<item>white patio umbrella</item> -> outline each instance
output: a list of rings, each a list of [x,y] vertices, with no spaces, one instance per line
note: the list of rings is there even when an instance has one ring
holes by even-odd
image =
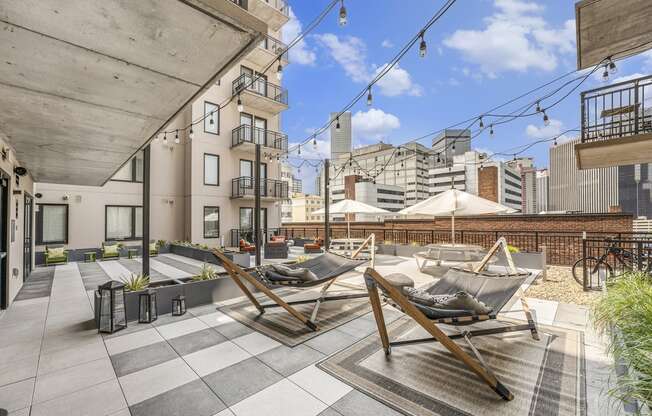
[[[384,209],[378,208],[355,200],[346,199],[329,205],[329,214],[363,214],[386,215],[393,215],[393,213]],[[325,215],[325,208],[313,212],[312,215]],[[347,237],[350,238],[350,222],[347,217]]]
[[[450,189],[437,195],[431,197],[412,206],[405,208],[397,213],[401,215],[451,216],[452,227],[451,234],[451,239],[453,246],[455,243],[455,216],[468,216],[516,212],[511,208],[483,198],[457,189]]]

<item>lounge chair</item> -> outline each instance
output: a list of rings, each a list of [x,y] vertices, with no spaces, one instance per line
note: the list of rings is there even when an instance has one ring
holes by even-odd
[[[102,259],[105,260],[114,258],[119,260],[120,254],[120,248],[119,243],[115,242],[103,242],[101,250]]]
[[[517,270],[507,249],[507,242],[502,237],[492,248],[478,266],[472,270],[453,268],[446,273],[443,278],[421,292],[430,295],[453,295],[461,291],[474,297],[488,308],[489,312],[482,314],[467,310],[434,308],[407,296],[405,288],[412,280],[401,274],[384,277],[369,267],[365,272],[365,279],[383,348],[388,357],[391,353],[391,348],[426,342],[439,342],[466,365],[504,400],[513,400],[513,395],[495,376],[471,341],[471,337],[518,331],[530,331],[533,338],[539,340],[537,329],[533,314],[522,296],[520,287],[530,277],[530,273]],[[402,311],[413,319],[433,337],[398,341],[390,341],[385,324],[378,289],[379,288],[388,302]],[[474,324],[484,321],[496,319],[497,314],[504,308],[515,294],[519,295],[527,320],[527,324],[519,324],[466,331],[461,331],[457,334],[448,335],[439,328],[439,324],[458,326]],[[490,258],[497,252],[500,245],[504,248],[510,271],[504,274],[494,274],[483,270]],[[475,357],[475,359],[455,342],[456,339],[464,339]]]
[[[326,296],[328,290],[339,276],[369,261],[356,259],[357,251],[351,259],[331,253],[326,253],[301,263],[288,265],[291,269],[304,268],[315,274],[316,280],[307,281],[296,277],[286,276],[275,273],[268,273],[269,267],[265,266],[254,270],[251,274],[234,263],[219,250],[212,250],[216,257],[221,261],[223,266],[237,285],[262,315],[267,308],[281,307],[312,330],[317,331],[316,319],[320,304],[329,301],[342,300],[367,297],[368,293],[361,293]],[[272,291],[275,287],[289,287],[297,289],[305,289],[309,290],[319,286],[323,286],[318,297],[311,299],[287,302]],[[248,283],[271,299],[274,303],[261,304],[243,282]],[[306,304],[315,303],[315,305],[309,318],[295,309],[292,305]]]
[[[246,241],[247,240],[241,239],[240,238],[239,245],[239,251],[243,253],[255,253],[255,245]]]
[[[68,263],[68,250],[65,249],[64,245],[46,245],[45,252],[45,265]]]

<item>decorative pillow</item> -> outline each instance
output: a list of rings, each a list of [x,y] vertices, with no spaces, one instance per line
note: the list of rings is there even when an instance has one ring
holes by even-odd
[[[54,258],[62,257],[65,255],[64,251],[64,247],[58,247],[54,248],[48,248],[48,256]]]
[[[311,281],[318,280],[317,276],[313,272],[308,269],[304,268],[291,268],[284,265],[279,264],[275,264],[271,266],[277,273],[287,276],[295,277],[300,279],[304,281]]]
[[[404,288],[404,292],[410,301],[418,304],[434,308],[452,310],[465,310],[474,312],[476,314],[485,314],[489,313],[493,310],[487,307],[484,303],[478,300],[474,297],[463,291],[458,292],[453,295],[432,295],[422,290],[414,288]]]
[[[104,251],[105,255],[114,255],[118,254],[118,245],[116,244],[112,245],[104,245]]]

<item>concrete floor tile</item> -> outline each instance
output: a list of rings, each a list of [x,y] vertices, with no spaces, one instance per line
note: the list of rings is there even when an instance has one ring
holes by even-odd
[[[29,407],[22,409],[11,412],[10,412],[8,416],[29,416],[30,414],[30,407]]]
[[[261,415],[272,416],[313,416],[319,414],[328,406],[317,399],[288,380],[284,379],[236,404],[230,408],[234,412],[236,416],[257,416]]]
[[[70,367],[103,358],[109,357],[103,342],[93,342],[84,344],[78,345],[41,354],[38,364],[38,374],[39,376]]]
[[[155,328],[150,328],[145,330],[132,333],[117,337],[103,340],[110,355],[118,354],[130,350],[164,341]]]
[[[281,375],[254,357],[253,357],[203,377],[204,380],[224,403],[228,406],[234,405],[244,399],[283,379]]]
[[[333,329],[323,334],[313,338],[305,342],[305,345],[310,347],[326,355],[330,355],[351,345],[357,341],[357,338],[346,333],[339,331],[339,329]]]
[[[332,408],[329,407],[318,415],[319,416],[342,416],[341,414]]]
[[[286,377],[324,358],[324,354],[317,351],[304,345],[299,345],[293,348],[283,345],[256,356],[262,361],[269,366]]]
[[[208,386],[198,379],[141,402],[131,407],[131,416],[171,416],[212,415],[225,409],[224,403],[212,392]]]
[[[175,388],[179,386],[190,382],[198,378],[196,374],[192,370],[180,357],[163,363],[119,378],[127,403],[131,406]]]
[[[237,363],[250,357],[248,353],[238,346],[230,341],[226,341],[215,346],[201,350],[183,357],[190,366],[202,377]]]
[[[37,403],[46,401],[110,380],[117,378],[110,361],[107,357],[47,374],[37,378],[34,391],[33,403]]]
[[[257,332],[253,332],[251,333],[231,340],[248,352],[253,355],[257,355],[259,354],[277,347],[281,345],[279,342],[271,338]]]
[[[0,387],[0,407],[10,412],[15,410],[19,410],[30,406],[34,387],[34,378],[25,380]]]
[[[319,399],[329,405],[333,404],[351,391],[352,387],[344,383],[313,365],[295,373],[288,378],[293,382]]]
[[[364,394],[356,390],[353,390],[331,406],[331,407],[343,416],[399,416],[402,414]]]
[[[227,340],[228,339],[213,328],[209,328],[207,329],[195,332],[168,340],[169,343],[179,355],[187,355],[200,350],[217,345]]]
[[[120,377],[178,358],[178,355],[168,343],[164,341],[135,349],[111,356],[111,361],[115,370],[116,375]]]
[[[212,327],[217,327],[224,324],[235,322],[234,319],[223,313],[218,311],[214,311],[214,312],[206,314],[199,315],[197,318],[204,322],[208,325]]]
[[[31,416],[71,416],[94,415],[109,415],[127,407],[125,400],[117,380],[111,380],[67,395],[58,397],[52,400],[36,404],[32,406]]]
[[[2,386],[35,377],[36,376],[39,360],[38,355],[34,355],[34,356],[20,360],[4,362],[5,363],[0,364],[0,386]]]
[[[197,318],[192,318],[156,327],[157,330],[162,337],[166,339],[171,339],[205,329],[209,328],[208,325]]]
[[[214,328],[228,339],[233,339],[254,332],[253,330],[245,325],[235,321],[216,326]]]

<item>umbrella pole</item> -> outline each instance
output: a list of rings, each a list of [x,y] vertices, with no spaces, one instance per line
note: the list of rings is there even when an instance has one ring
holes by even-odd
[[[451,238],[452,244],[454,247],[455,243],[455,213],[453,210],[452,215],[452,221],[451,234]]]
[[[346,214],[344,215],[347,215],[347,238],[350,239],[350,217]]]

